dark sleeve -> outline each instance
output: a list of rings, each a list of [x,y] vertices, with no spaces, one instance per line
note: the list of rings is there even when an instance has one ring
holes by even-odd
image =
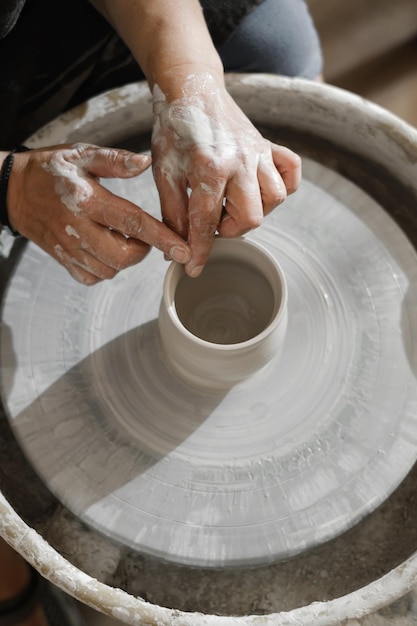
[[[228,37],[233,33],[243,18],[257,6],[263,2],[263,0],[199,0],[213,41],[217,47],[225,42]]]
[[[5,37],[12,29],[16,23],[17,20],[25,3],[25,0],[1,0],[0,5],[0,39]]]

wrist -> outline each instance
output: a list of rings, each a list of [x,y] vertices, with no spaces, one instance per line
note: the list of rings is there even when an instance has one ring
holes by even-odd
[[[112,25],[129,48],[145,75],[151,90],[157,85],[168,97],[175,99],[181,96],[181,76],[191,68],[206,68],[214,75],[223,76],[223,65],[209,33],[199,0],[123,0],[90,0]],[[175,10],[175,19],[172,17]]]
[[[22,145],[17,147],[7,154],[3,159],[0,170],[0,223],[2,227],[6,229],[9,233],[15,237],[19,237],[20,233],[16,229],[11,220],[9,210],[10,206],[14,205],[12,186],[10,182],[15,155],[21,152],[25,152],[29,150],[26,146]]]
[[[154,100],[158,100],[162,97],[168,102],[172,102],[179,99],[208,98],[210,101],[219,91],[223,91],[225,87],[224,74],[222,65],[214,64],[198,64],[190,62],[172,66],[166,69],[154,77],[154,81],[150,85]]]

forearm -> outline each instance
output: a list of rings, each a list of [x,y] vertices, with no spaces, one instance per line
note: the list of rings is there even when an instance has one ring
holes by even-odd
[[[187,75],[194,73],[194,68],[198,68],[199,73],[206,71],[219,80],[223,80],[223,69],[220,58],[213,44],[205,22],[201,7],[197,0],[91,0],[92,4],[97,8],[112,25],[129,48],[146,76],[151,89],[157,84],[169,101],[183,96],[183,83]]]

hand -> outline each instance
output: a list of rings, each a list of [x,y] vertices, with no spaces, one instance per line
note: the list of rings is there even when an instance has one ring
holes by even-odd
[[[236,237],[260,225],[264,216],[298,188],[301,177],[301,159],[289,149],[264,139],[227,92],[223,82],[210,73],[187,76],[181,88],[181,98],[167,99],[156,84],[153,90],[154,100],[154,126],[152,140],[153,170],[161,201],[161,208],[164,222],[190,244],[192,259],[184,266],[190,277],[199,275],[208,257],[216,230],[222,237]]]
[[[100,184],[99,177],[130,178],[138,175],[149,167],[151,160],[148,156],[113,148],[104,148],[86,144],[78,144],[49,147],[16,154],[10,178],[7,198],[10,222],[14,229],[37,244],[65,267],[75,279],[87,285],[91,285],[103,279],[110,279],[123,269],[139,262],[145,257],[152,245],[164,252],[165,256],[183,263],[190,259],[190,251],[184,240],[165,225],[129,201],[114,195]]]

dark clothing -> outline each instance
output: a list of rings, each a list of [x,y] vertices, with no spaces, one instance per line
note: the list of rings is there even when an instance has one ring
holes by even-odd
[[[233,33],[244,17],[252,11],[254,7],[261,4],[264,0],[200,0],[204,15],[214,43],[217,46],[221,46],[232,33]]]
[[[249,12],[218,49],[227,72],[268,73],[294,77],[301,77],[315,80],[322,72],[323,58],[319,39],[305,0],[264,0]]]
[[[86,0],[26,0],[15,26],[0,42],[0,146],[3,150],[21,142],[38,128],[60,113],[83,101],[83,85],[90,83],[91,90],[85,89],[86,97],[99,93],[100,87],[93,84],[95,70],[102,60],[103,90],[107,87],[105,82],[106,60],[103,56],[113,38],[118,40],[109,24]],[[129,55],[127,48],[121,44],[121,55],[125,57]],[[120,58],[116,57],[113,62],[118,63]],[[0,25],[5,24],[0,17]]]
[[[145,78],[128,49],[108,23],[87,0],[0,0],[0,145],[0,149],[10,149],[22,142],[40,127],[65,111],[104,91]],[[221,56],[226,71],[249,71],[277,73],[315,78],[321,71],[321,53],[318,39],[304,0],[201,0],[206,21],[213,40]]]
[[[25,2],[25,0],[3,0],[0,9],[0,39],[6,36],[12,29],[16,23]]]
[[[215,44],[219,45],[225,41],[227,37],[231,34],[240,22],[251,10],[255,6],[259,5],[264,0],[220,0],[216,1],[206,0],[202,0],[201,4]],[[15,25],[26,1],[27,0],[2,0],[0,8],[0,39],[6,36]],[[60,2],[55,2],[59,8]]]

